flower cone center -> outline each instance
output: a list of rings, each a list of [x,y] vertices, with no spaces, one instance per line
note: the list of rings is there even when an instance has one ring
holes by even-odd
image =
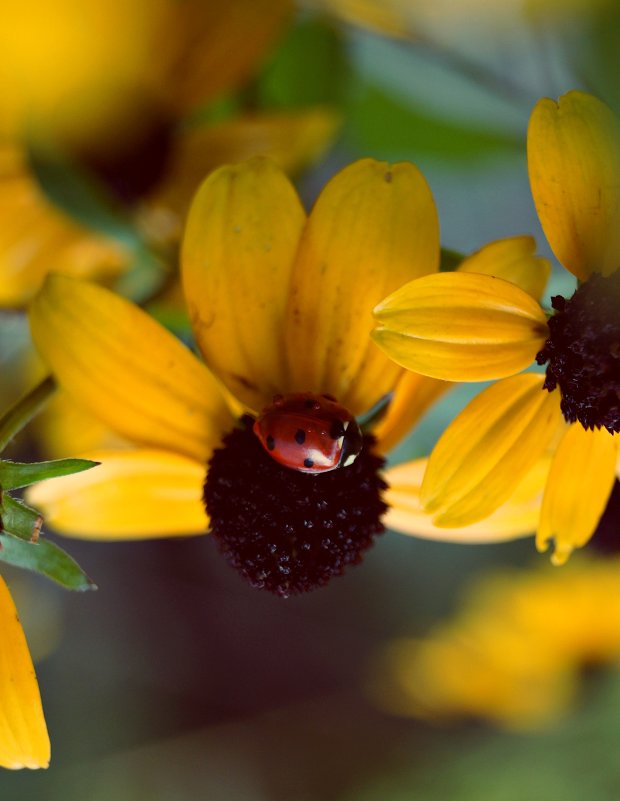
[[[387,507],[380,494],[387,486],[379,474],[385,460],[372,452],[374,437],[365,435],[363,450],[352,464],[326,473],[311,475],[282,466],[266,453],[252,429],[254,420],[246,415],[239,426],[224,438],[222,447],[215,451],[210,462],[204,488],[204,501],[211,523],[211,534],[230,563],[253,587],[266,589],[283,597],[311,590],[327,583],[332,576],[341,575],[348,565],[359,563],[376,536],[385,530],[380,520]]]
[[[595,272],[568,300],[561,296],[552,297],[552,303],[555,313],[548,321],[549,337],[536,357],[539,364],[547,363],[545,387],[549,392],[559,388],[561,393],[561,410],[569,423],[580,422],[585,429],[605,428],[611,433],[620,431],[620,270],[607,278]]]

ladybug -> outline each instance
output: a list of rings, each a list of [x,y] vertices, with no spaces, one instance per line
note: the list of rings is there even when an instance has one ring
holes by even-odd
[[[363,440],[361,431],[354,417],[329,394],[295,393],[284,396],[276,395],[271,406],[265,408],[254,424],[253,431],[271,457],[284,466],[304,473],[317,474],[351,465],[362,449]]]

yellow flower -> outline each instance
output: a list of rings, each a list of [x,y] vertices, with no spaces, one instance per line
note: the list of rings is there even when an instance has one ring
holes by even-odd
[[[39,690],[32,662],[23,631],[11,596],[4,580],[0,577],[0,626],[2,633],[0,640],[0,766],[13,769],[24,768],[44,768],[48,766],[50,757],[50,744],[42,708]]]
[[[101,422],[137,446],[132,449],[97,453],[98,469],[31,488],[29,496],[52,526],[69,535],[115,539],[203,533],[207,525],[232,564],[254,584],[284,595],[317,586],[355,561],[384,527],[380,452],[406,432],[448,384],[406,373],[374,346],[369,336],[373,323],[371,309],[381,297],[407,279],[437,270],[439,259],[438,222],[432,195],[421,173],[411,164],[388,165],[365,159],[346,168],[327,184],[308,217],[287,177],[270,160],[256,159],[243,165],[220,168],[202,184],[189,214],[182,256],[182,278],[195,337],[207,367],[138,307],[100,287],[60,275],[51,275],[30,308],[31,328],[36,345],[66,393]],[[243,411],[255,414],[272,403],[275,394],[332,394],[350,415],[364,414],[388,393],[396,393],[389,411],[353,464],[313,476],[281,465],[263,449]],[[414,480],[400,495],[418,496]],[[407,519],[407,508],[400,508],[400,520]],[[528,520],[520,523],[521,534],[528,530]]]
[[[618,432],[620,428],[620,229],[620,159],[618,123],[606,105],[582,92],[570,92],[557,103],[543,98],[533,111],[528,132],[528,159],[531,188],[543,228],[556,256],[582,282],[569,301],[559,296],[551,299],[555,312],[549,320],[541,307],[515,283],[486,275],[455,273],[434,275],[409,283],[379,304],[374,313],[382,326],[374,334],[375,341],[399,364],[423,374],[450,381],[475,381],[503,378],[476,397],[445,431],[431,456],[421,492],[424,504],[439,526],[464,526],[486,517],[511,496],[516,485],[545,452],[554,453],[543,499],[537,533],[537,548],[544,550],[552,538],[555,542],[554,564],[563,563],[574,548],[584,545],[591,536],[605,508],[618,468]],[[513,375],[534,362],[547,363],[546,377],[536,373]]]
[[[580,672],[587,667],[617,663],[620,659],[620,600],[617,589],[620,572],[619,558],[596,561],[582,558],[561,571],[541,570],[490,575],[470,589],[454,618],[441,624],[428,636],[420,640],[404,639],[391,643],[381,658],[379,671],[371,689],[381,704],[395,713],[427,718],[483,717],[510,729],[536,728],[550,723],[567,708],[578,688]]]
[[[69,217],[45,195],[29,163],[25,143],[52,146],[94,177],[121,208],[147,244],[159,251],[176,246],[190,200],[204,175],[222,163],[242,160],[254,154],[269,154],[290,171],[301,170],[324,152],[339,126],[338,115],[326,108],[250,114],[220,123],[187,123],[184,115],[236,88],[251,74],[287,21],[291,10],[290,0],[236,0],[222,5],[191,0],[139,0],[129,3],[118,0],[63,0],[53,8],[54,37],[49,35],[51,9],[39,0],[18,3],[11,0],[0,36],[0,83],[7,88],[0,100],[0,306],[21,307],[33,296],[50,270],[109,282],[130,266],[133,256],[128,246],[89,229]]]
[[[291,0],[233,0],[224,4],[185,0],[58,0],[52,8],[43,0],[8,0],[3,5],[3,25],[0,34],[0,84],[4,87],[0,104],[0,139],[18,140],[24,136],[51,139],[74,152],[109,152],[125,146],[127,137],[139,138],[156,113],[167,118],[178,118],[201,103],[239,86],[252,74],[290,17],[292,6]]]

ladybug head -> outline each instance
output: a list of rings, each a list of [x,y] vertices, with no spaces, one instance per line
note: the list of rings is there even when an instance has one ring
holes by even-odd
[[[344,431],[343,436],[342,448],[339,461],[339,466],[346,467],[352,464],[360,453],[363,446],[363,436],[360,427],[353,418],[352,420],[343,422],[343,427]]]

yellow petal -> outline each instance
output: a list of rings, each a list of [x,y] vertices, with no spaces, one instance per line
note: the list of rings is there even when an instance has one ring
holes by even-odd
[[[164,17],[158,40],[152,46],[150,67],[152,71],[163,74],[163,102],[176,108],[179,113],[224,93],[238,88],[253,75],[293,13],[292,0],[228,0],[224,3],[199,0],[185,0],[181,3],[167,1],[168,16]],[[157,53],[157,58],[153,60],[152,53]]]
[[[546,286],[551,270],[550,262],[546,259],[535,255],[536,243],[532,236],[516,236],[491,242],[473,254],[465,258],[458,267],[459,272],[479,273],[501,278],[516,285],[537,300],[541,298]]]
[[[90,450],[101,450],[130,448],[131,444],[103,424],[87,410],[77,404],[65,391],[58,390],[30,425],[30,430],[36,434],[37,444],[45,458],[55,459],[71,457],[78,453]]]
[[[89,471],[71,476],[54,479],[34,485],[26,493],[27,500],[43,514],[46,524],[67,536],[89,539],[110,540],[122,540],[202,534],[206,532],[208,521],[202,501],[202,492],[206,471],[205,465],[183,456],[156,450],[136,450],[132,451],[93,451],[83,456],[102,463]]]
[[[62,388],[103,423],[132,441],[157,446],[194,457],[204,463],[224,430],[232,426],[232,419],[214,378],[182,344],[144,312],[129,302],[98,286],[59,275],[48,276],[43,289],[33,302],[30,313],[32,335],[39,351],[52,370]]]
[[[417,168],[407,163],[392,165],[367,159],[351,164],[331,180],[318,199],[305,229],[293,275],[286,327],[286,340],[290,370],[290,389],[330,393],[355,414],[365,411],[394,386],[400,372],[372,343],[369,336],[373,325],[371,309],[380,299],[408,280],[436,271],[438,267],[439,243],[437,214],[429,187]]]
[[[47,201],[27,168],[24,155],[18,148],[0,147],[0,270],[0,306],[18,307],[23,305],[38,291],[46,274],[52,270],[59,269],[74,275],[84,275],[99,279],[109,278],[116,275],[126,266],[127,256],[117,244],[86,231]]]
[[[588,94],[572,91],[561,97],[557,103],[547,98],[540,100],[532,113],[528,131],[528,165],[532,194],[543,229],[558,260],[578,278],[585,279],[593,271],[607,275],[616,270],[620,262],[620,130],[617,119],[606,105]]]
[[[449,382],[441,381],[405,371],[401,376],[394,390],[394,395],[387,412],[372,432],[377,439],[377,448],[381,453],[385,453],[392,449],[417,423],[431,406],[453,385]]]
[[[434,519],[435,524],[444,527],[464,526],[486,518],[511,496],[519,482],[543,455],[563,422],[559,404],[559,394],[542,390],[543,376],[530,373],[512,377],[496,383],[477,396],[447,428],[431,454],[422,489],[422,501],[427,511],[438,513]]]
[[[240,162],[257,155],[269,156],[286,171],[295,173],[309,165],[321,156],[330,144],[339,126],[340,118],[333,110],[325,108],[314,108],[302,111],[247,115],[215,124],[185,128],[176,139],[163,181],[158,186],[148,202],[152,215],[174,215],[176,233],[188,210],[191,198],[207,174],[223,164]]]
[[[539,550],[546,550],[550,539],[555,539],[555,551],[552,558],[554,564],[563,564],[574,548],[582,547],[591,537],[605,508],[615,480],[615,467],[617,455],[615,439],[604,429],[587,431],[579,424],[572,424],[562,438],[555,454],[543,500],[540,523],[536,543]]]
[[[531,534],[537,529],[543,490],[549,470],[550,459],[545,456],[526,474],[511,497],[488,517],[476,523],[456,528],[439,527],[434,524],[431,515],[423,510],[420,498],[420,491],[428,460],[420,459],[387,469],[385,477],[389,487],[384,497],[390,508],[383,520],[387,527],[402,533],[431,540],[458,543],[487,543],[504,541]]]
[[[242,165],[222,168],[213,173],[200,188],[190,210],[184,238],[182,265],[184,289],[196,337],[207,364],[235,396],[254,410],[259,410],[284,388],[286,371],[283,346],[285,312],[291,270],[305,218],[305,214],[293,187],[280,169],[268,159],[256,158]]]
[[[527,367],[532,361],[548,335],[545,314],[537,302],[519,287],[504,280],[485,275],[455,272],[430,275],[405,285],[381,302],[373,311],[381,326],[373,332],[374,341],[397,363],[410,370],[439,379],[454,381],[481,381],[511,375]]]
[[[4,580],[0,578],[0,629],[2,633],[0,644],[0,766],[13,769],[26,768],[47,768],[50,758],[50,743],[43,713],[37,680],[25,637],[12,599]]]

